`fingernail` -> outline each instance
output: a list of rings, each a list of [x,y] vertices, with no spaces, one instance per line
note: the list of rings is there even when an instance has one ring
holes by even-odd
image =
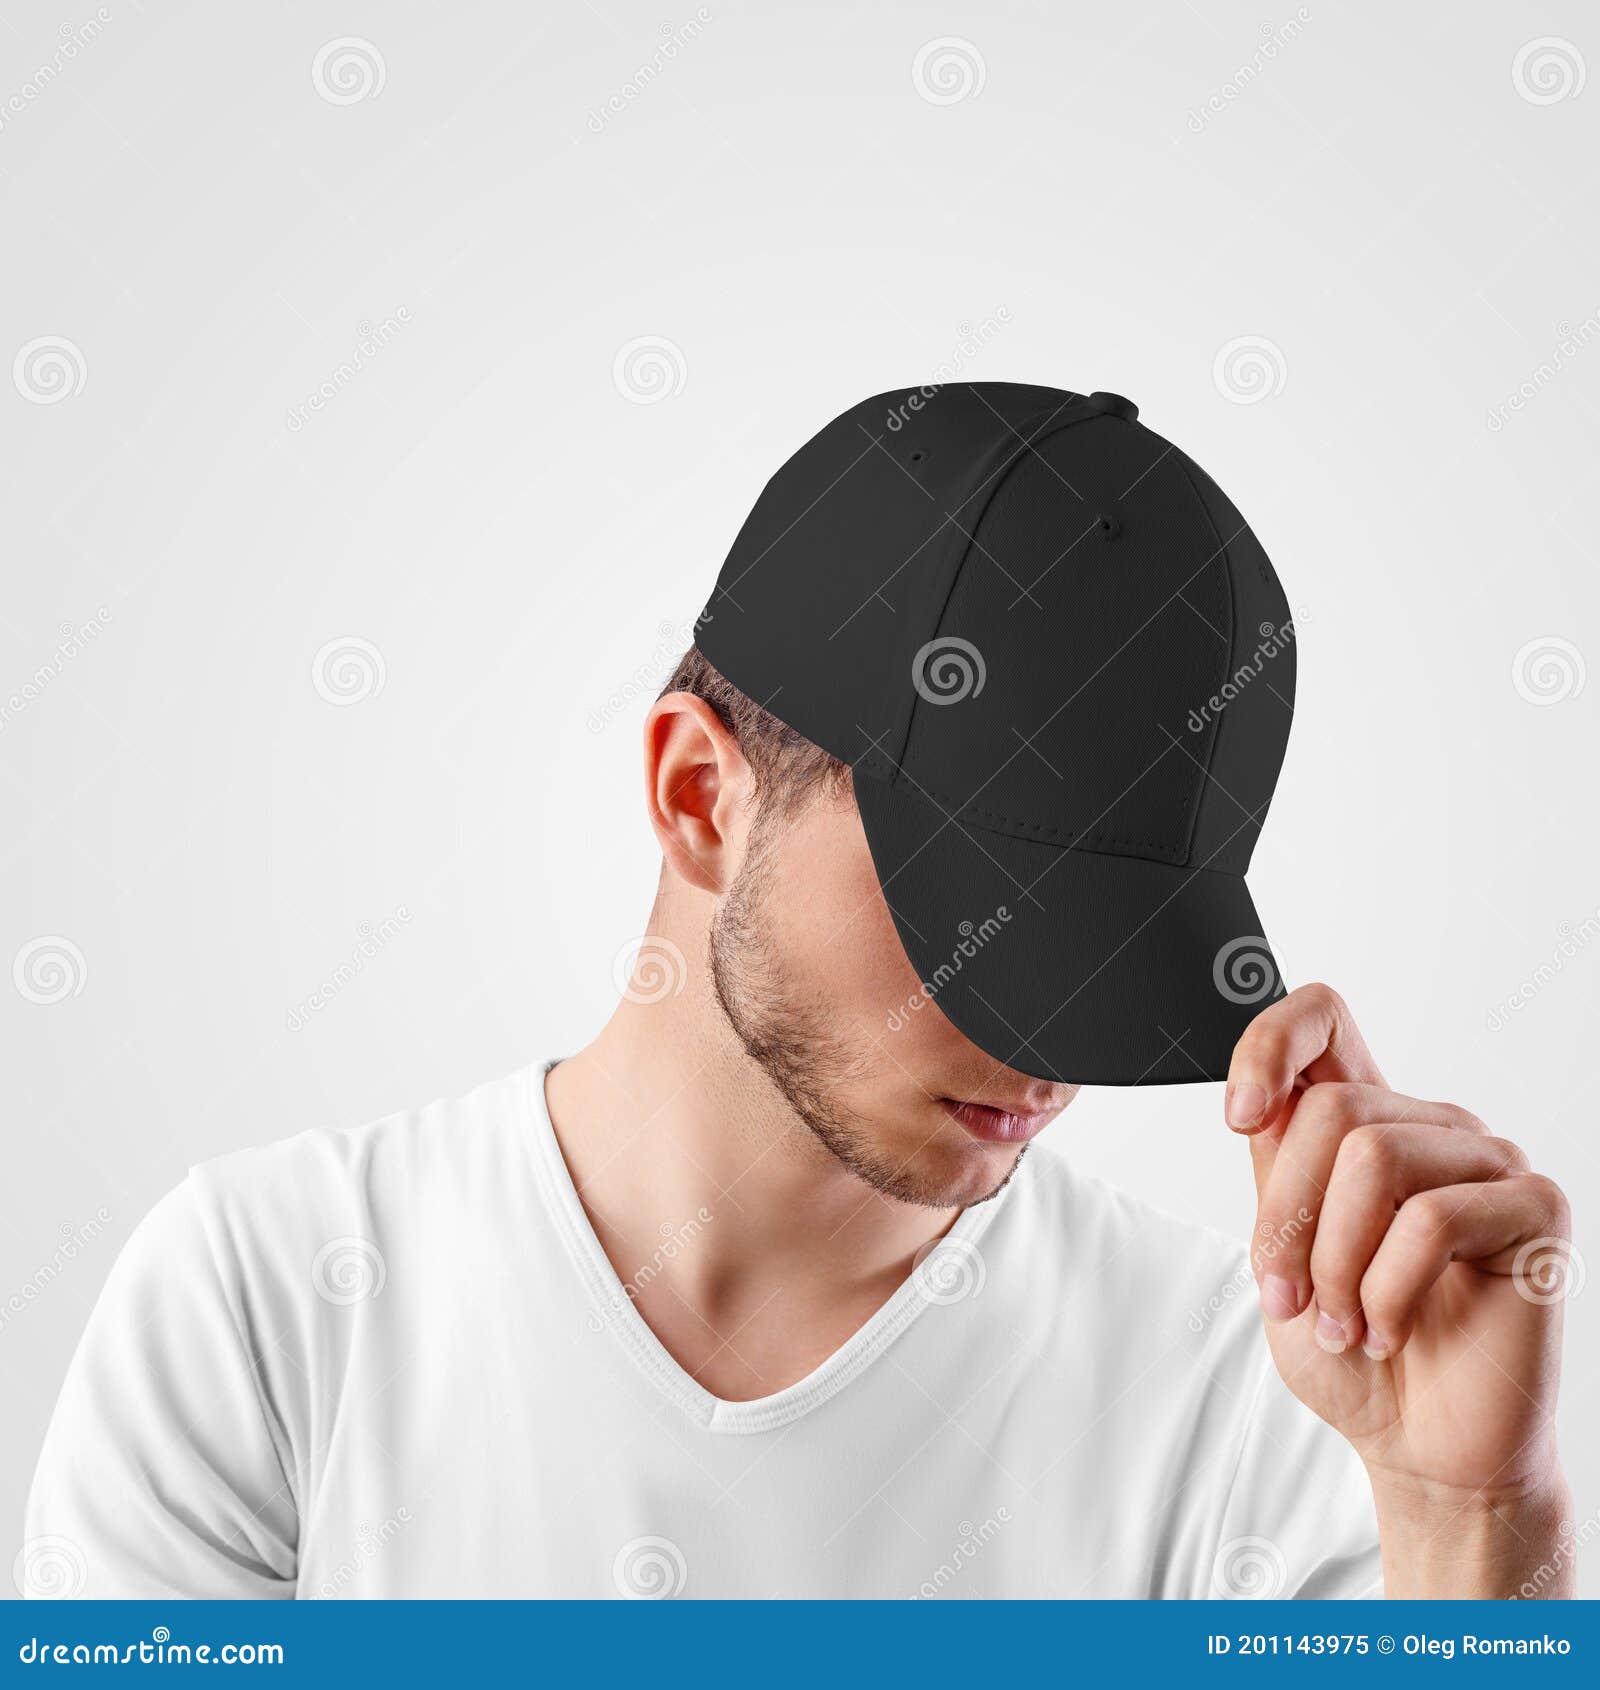
[[[1227,1090],[1225,1105],[1226,1123],[1235,1130],[1250,1128],[1259,1124],[1267,1103],[1267,1097],[1263,1087],[1251,1081],[1243,1081]]]
[[[1262,1310],[1266,1319],[1274,1321],[1286,1321],[1294,1318],[1300,1313],[1301,1301],[1298,1288],[1293,1280],[1283,1275],[1266,1275],[1260,1282],[1259,1288]]]
[[[1371,1359],[1377,1361],[1385,1359],[1391,1354],[1392,1346],[1389,1340],[1369,1327],[1362,1344],[1363,1351]]]
[[[1327,1351],[1335,1354],[1344,1352],[1348,1345],[1348,1339],[1343,1325],[1323,1311],[1318,1317],[1315,1330],[1315,1337],[1318,1344]]]

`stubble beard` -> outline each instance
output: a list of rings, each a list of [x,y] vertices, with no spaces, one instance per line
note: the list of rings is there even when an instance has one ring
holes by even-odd
[[[872,1046],[850,1037],[827,1001],[801,988],[774,944],[765,906],[773,868],[766,827],[758,817],[740,873],[713,920],[708,943],[711,978],[718,1003],[743,1048],[825,1150],[874,1191],[901,1202],[941,1209],[990,1200],[1008,1184],[1027,1153],[1025,1144],[998,1185],[974,1198],[957,1197],[917,1170],[908,1159],[894,1160],[875,1145],[869,1121],[844,1103],[844,1087],[867,1066]]]

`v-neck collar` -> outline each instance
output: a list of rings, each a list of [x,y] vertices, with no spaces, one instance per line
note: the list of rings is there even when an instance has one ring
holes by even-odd
[[[636,1310],[589,1221],[556,1138],[545,1097],[545,1078],[556,1061],[532,1065],[524,1074],[530,1143],[539,1190],[594,1308],[590,1324],[611,1330],[654,1384],[708,1433],[746,1434],[770,1431],[790,1424],[841,1391],[870,1366],[939,1297],[937,1277],[913,1272],[861,1327],[806,1377],[779,1392],[747,1401],[725,1401],[705,1389],[669,1353]],[[985,1203],[965,1209],[941,1241],[943,1248],[974,1249],[1006,1198],[1004,1192]]]

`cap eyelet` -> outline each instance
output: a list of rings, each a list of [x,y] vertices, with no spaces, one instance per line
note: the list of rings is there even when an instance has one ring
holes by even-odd
[[[1101,537],[1108,540],[1117,537],[1121,531],[1121,525],[1117,518],[1110,514],[1102,514],[1097,520],[1096,526]]]
[[[917,449],[910,453],[908,461],[913,464],[919,463],[925,460],[929,455],[925,449]]]

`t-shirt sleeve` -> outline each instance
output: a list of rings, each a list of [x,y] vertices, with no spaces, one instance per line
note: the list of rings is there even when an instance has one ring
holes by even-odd
[[[19,1579],[25,1594],[115,1598],[291,1597],[295,1594],[297,1518],[287,1440],[271,1412],[216,1262],[198,1184],[192,1177],[153,1208],[125,1246],[94,1309],[52,1417],[30,1497]]]
[[[1211,1569],[1211,1588],[1196,1595],[1230,1598],[1268,1597],[1334,1599],[1383,1596],[1382,1568],[1374,1503],[1364,1467],[1350,1444],[1290,1394],[1268,1356],[1246,1427]]]

